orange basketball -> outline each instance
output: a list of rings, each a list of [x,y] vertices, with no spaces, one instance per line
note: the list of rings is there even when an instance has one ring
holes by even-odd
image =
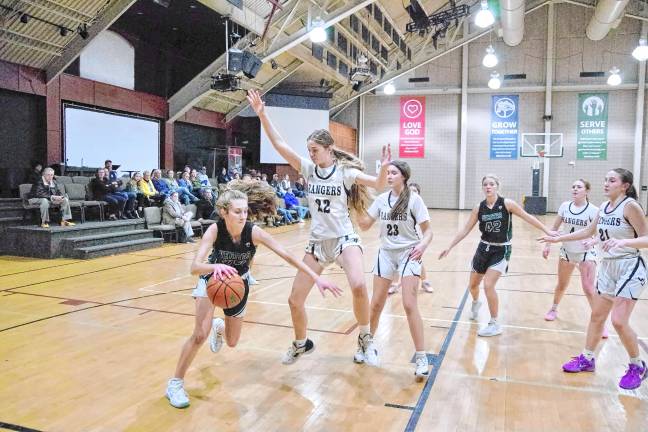
[[[208,297],[214,305],[224,309],[228,309],[237,306],[243,299],[245,292],[245,286],[241,277],[237,274],[230,277],[229,278],[225,277],[222,279],[212,274],[207,282],[207,293]]]

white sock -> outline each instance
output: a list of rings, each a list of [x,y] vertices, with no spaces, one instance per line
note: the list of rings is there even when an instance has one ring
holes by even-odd
[[[490,322],[489,320],[489,324],[497,324],[497,317],[491,317]]]
[[[636,357],[634,358],[630,358],[630,363],[633,364],[634,364],[642,368],[644,367],[643,363],[640,357]]]
[[[359,325],[358,327],[360,336],[370,333],[370,326],[368,325]]]
[[[416,351],[416,358],[426,358],[427,360],[427,356],[425,351]]]
[[[307,341],[306,337],[305,339],[296,340],[294,341],[297,346],[299,347],[303,347],[306,343],[306,339]]]
[[[594,359],[595,355],[594,351],[584,349],[582,353],[582,354],[588,361],[592,361]]]
[[[553,304],[551,310],[556,311],[557,311],[558,305],[559,304]]]

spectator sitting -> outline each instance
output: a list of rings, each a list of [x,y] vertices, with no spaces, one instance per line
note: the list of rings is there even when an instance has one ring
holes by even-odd
[[[186,164],[183,170],[183,172],[186,172],[190,173],[192,169],[191,166],[187,165]]]
[[[154,186],[158,193],[166,199],[170,194],[171,190],[166,182],[162,178],[161,172],[158,168],[152,171],[152,181]]]
[[[185,170],[182,174],[181,178],[178,179],[178,183],[180,187],[183,187],[189,191],[192,195],[196,196],[194,190],[193,185],[190,178],[190,173],[186,171]]]
[[[207,169],[204,165],[198,173],[197,172],[197,177],[200,181],[203,187],[211,187],[210,180],[209,182],[209,177],[207,174]]]
[[[228,170],[224,167],[223,166],[222,170],[217,179],[218,184],[227,184],[230,180],[231,182],[232,178],[227,171]]]
[[[295,186],[292,190],[293,194],[297,197],[301,198],[306,196],[306,188],[305,181],[302,175],[295,181]]]
[[[176,191],[179,193],[180,199],[185,205],[196,202],[200,199],[195,196],[185,187],[181,187],[175,179],[175,174],[173,170],[167,170],[167,177],[163,179],[167,184],[171,192],[172,191]]]
[[[260,180],[262,182],[266,182],[264,183],[268,184],[267,179],[267,174],[263,173],[262,172]]]
[[[309,211],[307,207],[301,206],[298,200],[295,195],[291,192],[286,192],[283,197],[285,205],[288,210],[293,210],[297,211],[298,218],[298,222],[303,223],[305,218]]]
[[[287,192],[291,191],[292,189],[289,176],[288,174],[285,174],[284,178],[281,182],[281,186],[284,191]]]
[[[140,217],[135,211],[136,204],[137,194],[132,192],[128,192],[124,190],[120,192],[119,188],[124,183],[118,177],[118,172],[112,169],[112,160],[106,160],[105,163],[106,176],[109,182],[112,186],[114,188],[115,194],[120,195],[126,200],[126,204],[124,210],[126,217],[131,219]]]
[[[199,221],[206,219],[214,220],[218,220],[218,213],[215,206],[217,198],[217,195],[213,194],[211,189],[203,189],[201,199],[196,203],[197,209],[197,217]]]
[[[59,189],[54,179],[54,170],[48,167],[43,170],[43,174],[37,182],[33,183],[28,202],[33,205],[36,204],[40,205],[41,223],[41,228],[49,228],[49,208],[53,206],[60,206],[62,214],[61,226],[74,226],[75,224],[71,222],[72,216],[68,198]]]
[[[272,179],[269,184],[276,190],[277,189],[281,187],[281,182],[280,182],[278,174],[274,173]]]
[[[163,201],[164,197],[158,193],[151,179],[149,171],[144,171],[143,174],[142,179],[138,181],[138,188],[140,192],[144,195],[144,207],[148,207],[152,205],[152,201],[158,203]]]
[[[34,164],[33,169],[28,179],[28,183],[30,183],[33,185],[38,183],[42,181],[43,177],[43,167],[41,163],[38,163]]]
[[[116,189],[114,185],[109,182],[106,176],[107,172],[103,167],[97,170],[95,177],[90,181],[90,185],[94,198],[99,201],[106,201],[109,205],[109,218],[112,220],[117,220],[118,216],[121,219],[128,219],[124,214],[124,210],[127,200],[121,195],[115,193]]]
[[[298,222],[297,220],[293,219],[293,218],[290,211],[284,208],[278,207],[275,209],[282,219],[281,219],[284,224],[293,224]]]
[[[129,194],[134,194],[136,198],[137,208],[132,211],[137,218],[141,217],[138,212],[143,212],[144,207],[150,206],[150,201],[147,206],[147,202],[148,200],[139,188],[139,183],[142,179],[142,174],[139,172],[134,172],[130,180],[128,181],[124,190]]]
[[[194,234],[191,225],[192,212],[186,212],[179,200],[178,192],[175,191],[170,193],[170,195],[164,202],[162,218],[163,224],[168,224],[177,226],[183,228],[183,234],[181,237],[180,242],[187,243],[192,243],[196,242],[192,238]]]
[[[203,187],[202,183],[198,177],[197,173],[198,172],[194,169],[193,168],[190,174],[190,179],[193,189],[193,194],[200,194]]]

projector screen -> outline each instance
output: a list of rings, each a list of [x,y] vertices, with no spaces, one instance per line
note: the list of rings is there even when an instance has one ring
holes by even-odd
[[[148,170],[159,167],[160,135],[160,122],[158,121],[78,107],[67,104],[64,108],[64,143],[66,164],[70,166],[103,167],[106,159],[112,160],[114,165],[120,165],[118,171],[131,170]]]
[[[265,107],[266,111],[270,117],[275,127],[286,142],[291,147],[301,156],[308,159],[308,153],[306,143],[307,137],[316,129],[329,129],[329,114],[328,110],[297,109],[293,108],[275,107]],[[263,129],[261,129],[261,141],[260,155],[261,163],[272,163],[285,164],[287,163],[274,149]]]

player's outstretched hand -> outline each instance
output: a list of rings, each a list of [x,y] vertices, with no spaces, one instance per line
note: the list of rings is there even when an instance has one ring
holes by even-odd
[[[612,249],[617,248],[623,247],[627,244],[625,239],[610,239],[602,243],[602,249],[607,252],[611,251]]]
[[[546,259],[547,259],[550,253],[550,246],[548,242],[543,249],[542,254],[543,258]]]
[[[391,149],[390,144],[389,144],[382,146],[381,161],[381,166],[385,166],[391,162]]]
[[[538,237],[536,240],[541,243],[557,243],[561,241],[559,236],[551,236],[547,235],[547,236]]]
[[[265,108],[265,104],[261,98],[260,94],[255,89],[249,89],[247,97],[248,102],[257,115],[263,114]]]
[[[438,259],[440,260],[444,258],[449,255],[450,251],[450,249],[445,249],[439,254]]]
[[[331,282],[319,276],[315,281],[315,282],[319,290],[323,297],[325,297],[325,291],[330,291],[334,297],[339,297],[343,292],[338,286]]]
[[[419,243],[414,247],[409,255],[411,259],[415,260],[419,260],[423,257],[422,256],[425,251],[425,247]]]
[[[237,274],[237,270],[234,268],[230,266],[223,264],[214,264],[214,269],[213,273],[214,277],[218,277],[220,279],[225,279]]]

